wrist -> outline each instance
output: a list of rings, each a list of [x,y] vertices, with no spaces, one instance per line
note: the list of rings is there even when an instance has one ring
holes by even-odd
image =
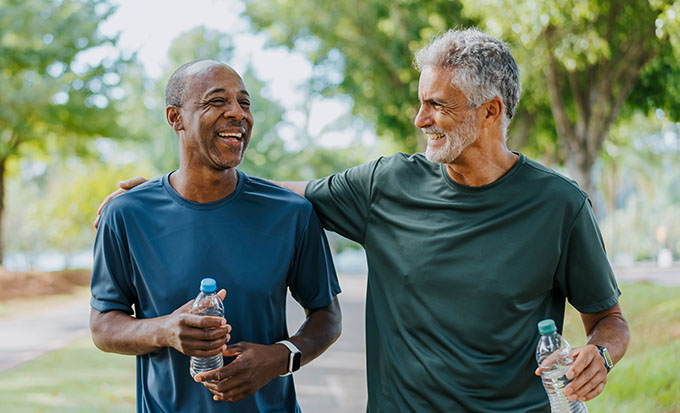
[[[275,344],[279,344],[284,347],[288,350],[286,364],[286,370],[282,376],[286,376],[291,374],[300,369],[301,363],[302,354],[295,344],[287,340],[281,340]]]
[[[611,357],[607,348],[603,346],[597,345],[594,346],[597,348],[599,354],[602,358],[604,361],[604,366],[608,374],[610,372],[613,367],[613,360]]]

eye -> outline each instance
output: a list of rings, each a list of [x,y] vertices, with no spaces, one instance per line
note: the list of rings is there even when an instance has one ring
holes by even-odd
[[[250,101],[246,100],[240,100],[239,103],[241,106],[250,107]]]
[[[217,98],[209,101],[210,104],[215,105],[224,105],[226,101],[222,98]]]

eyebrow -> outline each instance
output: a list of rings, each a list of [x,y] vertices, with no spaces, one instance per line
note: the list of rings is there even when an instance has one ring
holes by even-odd
[[[205,95],[205,97],[207,97],[214,94],[226,92],[227,91],[223,88],[217,88],[212,90]],[[241,90],[239,93],[247,96],[250,97],[249,93],[245,90]]]

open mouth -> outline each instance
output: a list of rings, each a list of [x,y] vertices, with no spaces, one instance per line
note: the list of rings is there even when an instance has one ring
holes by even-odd
[[[426,134],[429,140],[438,140],[442,139],[447,135],[440,133],[428,133]]]
[[[219,132],[218,131],[217,136],[227,143],[231,145],[240,145],[242,141],[243,135],[243,133],[239,132]]]

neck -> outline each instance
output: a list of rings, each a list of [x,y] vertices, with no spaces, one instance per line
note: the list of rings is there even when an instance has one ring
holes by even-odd
[[[496,146],[491,150],[476,145],[472,145],[465,149],[457,159],[452,163],[446,164],[448,175],[456,182],[468,186],[482,186],[487,185],[496,181],[511,169],[520,157],[507,149],[504,144]]]
[[[217,170],[209,168],[189,168],[182,164],[177,171],[171,174],[169,178],[171,186],[184,198],[194,202],[205,203],[217,201],[226,197],[232,193],[236,188],[239,178],[238,173],[235,168],[231,168],[223,170]]]

